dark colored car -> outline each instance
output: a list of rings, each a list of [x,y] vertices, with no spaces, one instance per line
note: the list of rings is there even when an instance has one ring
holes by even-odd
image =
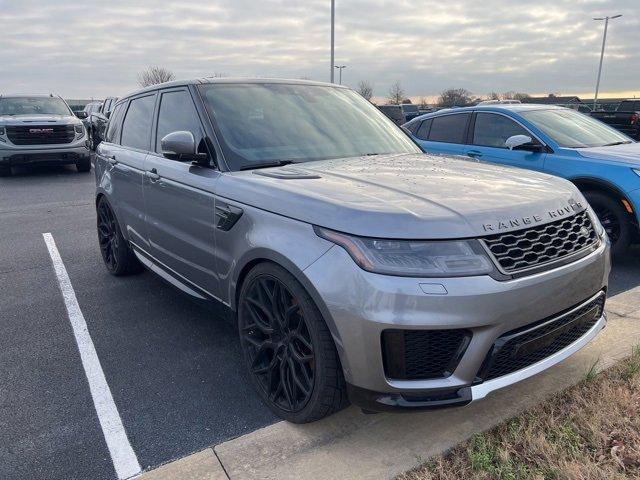
[[[591,112],[591,116],[603,122],[637,140],[640,140],[640,99],[623,100],[614,112],[604,111],[597,111]]]
[[[401,126],[405,123],[420,115],[419,109],[417,105],[409,104],[404,104],[400,105],[386,105],[378,106],[378,109],[382,112],[397,125]]]
[[[87,125],[90,147],[94,151],[104,138],[104,137],[111,112],[117,100],[117,97],[108,97],[101,103],[99,108],[91,112],[87,120]]]

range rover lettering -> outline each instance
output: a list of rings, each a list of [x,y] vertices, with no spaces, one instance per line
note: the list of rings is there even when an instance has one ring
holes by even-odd
[[[103,142],[98,146],[95,173],[98,241],[107,270],[115,275],[133,274],[144,266],[194,298],[221,302],[234,311],[244,360],[258,395],[277,415],[292,422],[314,422],[351,402],[369,412],[464,405],[553,366],[591,341],[605,325],[604,307],[609,271],[609,243],[603,228],[577,187],[556,176],[423,153],[409,137],[366,100],[346,87],[305,81],[207,79],[156,85],[124,97],[114,107]]]
[[[86,130],[82,122],[71,110],[61,97],[50,95],[1,95],[0,100],[0,176],[8,176],[12,174],[11,166],[38,163],[58,165],[74,164],[79,172],[88,172],[91,167],[90,155],[87,145]]]

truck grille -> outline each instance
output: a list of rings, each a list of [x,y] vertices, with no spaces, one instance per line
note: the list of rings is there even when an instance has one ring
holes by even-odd
[[[606,294],[602,291],[598,296],[594,297],[591,301],[568,310],[568,313],[556,315],[552,317],[507,333],[498,338],[486,358],[478,377],[486,381],[520,370],[540,361],[556,353],[575,342],[589,331],[597,322],[603,313]]]
[[[550,223],[512,232],[492,235],[482,239],[489,250],[495,258],[504,272],[513,273],[558,260],[589,247],[597,242],[597,236],[586,210],[571,217],[555,221]]]
[[[16,145],[39,145],[62,144],[71,143],[75,137],[74,125],[29,125],[27,126],[7,126],[6,129],[9,140]]]
[[[409,330],[392,329],[383,331],[382,336],[383,358],[385,373],[389,379],[410,380],[442,378],[452,375],[471,338],[471,331],[463,329],[431,330]]]

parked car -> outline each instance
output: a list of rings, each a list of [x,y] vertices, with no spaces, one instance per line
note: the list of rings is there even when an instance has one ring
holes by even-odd
[[[98,109],[91,112],[88,118],[88,133],[90,145],[90,149],[93,150],[97,147],[104,137],[109,117],[117,99],[116,97],[107,97],[100,105]]]
[[[609,236],[615,254],[625,250],[637,234],[640,208],[640,145],[627,136],[588,116],[574,110],[555,106],[522,104],[481,106],[442,111],[420,117],[405,125],[417,143],[427,152],[463,155],[483,161],[542,171],[569,179],[581,190],[598,215]]]
[[[78,172],[88,172],[91,167],[89,152],[86,143],[86,131],[80,119],[76,117],[61,97],[48,94],[46,95],[0,95],[0,176],[11,176],[11,167],[16,165],[40,163],[53,164],[75,164]]]
[[[381,111],[396,124],[400,126],[414,118],[416,118],[420,114],[418,105],[408,104],[403,104],[399,105],[382,105],[377,107]]]
[[[376,411],[463,405],[539,372],[564,359],[592,340],[606,323],[603,311],[609,271],[609,245],[603,228],[575,185],[547,174],[480,164],[459,158],[425,155],[403,132],[357,93],[342,86],[291,80],[206,79],[154,85],[117,101],[103,142],[97,148],[95,173],[98,240],[107,271],[115,275],[133,274],[143,265],[194,298],[218,300],[235,312],[244,360],[260,398],[279,416],[293,422],[315,421],[343,407],[348,399],[365,410]]]
[[[98,111],[103,103],[101,102],[91,102],[86,104],[82,111],[85,114],[81,117],[85,126],[87,130],[90,128],[90,124],[89,119],[92,113]]]
[[[616,129],[637,140],[640,140],[640,99],[623,100],[614,112],[604,111],[595,111],[591,112],[591,116],[607,124]]]

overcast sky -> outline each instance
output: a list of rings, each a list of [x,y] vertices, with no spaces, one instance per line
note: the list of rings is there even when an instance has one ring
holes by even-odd
[[[126,93],[136,88],[137,73],[150,64],[169,68],[180,78],[216,75],[308,78],[327,81],[329,77],[330,0],[218,0],[166,1],[0,0],[0,92],[56,92],[68,98],[95,98]],[[618,95],[640,95],[640,0],[457,0],[437,1],[415,0],[336,0],[336,63],[347,64],[342,81],[354,87],[360,79],[371,82],[376,96],[385,97],[391,84],[399,80],[410,96],[435,95],[447,87],[465,87],[476,95],[511,90],[530,92],[593,95],[602,35],[602,23],[590,20],[594,16],[625,14],[610,24],[601,92]]]

